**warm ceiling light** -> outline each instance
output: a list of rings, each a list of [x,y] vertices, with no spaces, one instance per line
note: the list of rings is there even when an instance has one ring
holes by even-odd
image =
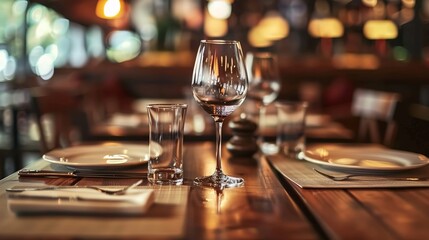
[[[254,27],[249,31],[248,36],[248,40],[251,45],[255,47],[267,47],[273,45],[273,41],[276,41],[287,37],[289,33],[289,25],[286,19],[285,19],[277,12],[272,11],[267,13],[263,19]]]
[[[402,0],[402,3],[405,7],[412,8],[415,6],[415,0]]]
[[[101,18],[106,19],[112,19],[119,18],[123,15],[124,9],[124,4],[123,0],[98,0],[96,8],[96,15]]]
[[[309,32],[311,36],[319,38],[337,38],[342,36],[344,32],[344,29],[342,24],[338,19],[334,18],[323,18],[319,19],[312,19],[309,24],[308,29]]]
[[[266,14],[264,18],[260,21],[257,27],[261,28],[263,33],[267,39],[274,41],[279,40],[288,36],[289,32],[289,24],[278,12],[272,11]]]
[[[398,31],[397,27],[392,21],[388,20],[368,20],[364,25],[363,30],[365,37],[372,40],[390,39],[394,39],[398,36]]]
[[[333,38],[338,38],[344,35],[344,28],[342,23],[338,19],[334,18],[315,18],[310,21],[308,27],[308,31],[311,36],[318,38],[320,38],[320,51],[324,56],[329,57],[332,55],[333,47]]]
[[[204,30],[205,34],[210,37],[221,37],[226,35],[228,31],[228,25],[227,20],[214,18],[206,11],[205,13]]]
[[[370,7],[374,7],[376,6],[378,1],[376,0],[362,0],[362,3],[367,6]]]
[[[261,48],[268,47],[274,44],[273,43],[273,42],[264,37],[263,36],[262,29],[260,28],[253,28],[249,31],[248,36],[248,42],[254,47]]]
[[[213,18],[220,19],[227,19],[230,17],[232,10],[231,4],[229,1],[223,0],[213,0],[207,3],[207,9],[209,13]]]

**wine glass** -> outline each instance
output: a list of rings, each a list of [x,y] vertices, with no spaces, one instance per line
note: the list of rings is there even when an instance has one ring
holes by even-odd
[[[199,46],[193,71],[192,82],[192,90],[194,98],[206,112],[208,112],[214,119],[216,130],[216,168],[214,173],[209,176],[195,178],[194,183],[198,185],[220,188],[241,186],[245,181],[241,178],[229,176],[223,173],[221,165],[222,126],[225,119],[243,103],[247,94],[248,82],[247,74],[240,42],[232,40],[202,40]]]
[[[249,87],[248,98],[254,100],[258,109],[259,119],[259,134],[258,143],[262,152],[266,154],[274,154],[278,152],[278,148],[275,142],[269,142],[264,139],[263,131],[262,129],[267,122],[266,115],[266,106],[273,102],[278,97],[281,87],[277,57],[275,54],[267,52],[250,52],[246,54],[246,65],[249,78]]]

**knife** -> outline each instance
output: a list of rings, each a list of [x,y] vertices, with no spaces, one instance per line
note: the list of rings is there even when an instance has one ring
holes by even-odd
[[[104,171],[97,172],[89,171],[81,171],[77,170],[71,171],[66,171],[44,170],[39,170],[23,169],[17,172],[20,177],[72,177],[79,178],[83,177],[90,178],[139,178],[139,179],[147,177],[147,173],[143,172],[126,172]]]

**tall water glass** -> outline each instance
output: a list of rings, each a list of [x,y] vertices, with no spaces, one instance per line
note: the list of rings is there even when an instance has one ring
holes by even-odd
[[[193,181],[197,185],[208,186],[218,188],[242,186],[245,181],[241,178],[229,176],[223,173],[221,164],[222,126],[225,119],[242,104],[247,94],[248,80],[241,46],[238,41],[218,40],[202,40],[199,46],[194,66],[192,80],[192,90],[194,98],[206,112],[210,114],[214,120],[216,129],[216,169],[212,175],[203,177],[198,177]]]
[[[187,104],[151,104],[147,106],[148,111],[149,129],[149,152],[151,153],[148,165],[148,182],[155,184],[171,184],[175,185],[182,184],[183,180],[183,143],[184,127],[187,108]]]
[[[259,130],[258,135],[258,143],[261,151],[265,154],[274,154],[278,152],[278,147],[272,135],[269,130],[269,125],[275,126],[275,123],[270,125],[270,120],[266,119],[267,114],[266,113],[267,105],[271,104],[278,96],[281,88],[281,84],[277,57],[275,54],[267,52],[249,52],[246,56],[246,65],[249,77],[249,87],[248,98],[254,100],[256,103],[259,114],[258,119]],[[271,131],[275,133],[275,130]]]
[[[299,101],[285,101],[281,102],[277,102],[276,105],[278,112],[278,130],[277,141],[279,148],[280,152],[288,157],[293,158],[298,158],[299,154],[305,150],[305,137],[306,115],[308,106],[307,102]]]

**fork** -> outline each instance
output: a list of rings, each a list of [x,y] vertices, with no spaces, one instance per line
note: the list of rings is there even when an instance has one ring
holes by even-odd
[[[94,186],[63,186],[47,187],[27,188],[9,188],[5,190],[8,192],[16,192],[35,191],[52,190],[67,189],[84,188],[96,190],[100,192],[104,193],[108,195],[122,195],[126,194],[127,191],[134,188],[139,185],[144,181],[140,180],[130,185],[120,189],[115,190],[111,190],[98,187]]]
[[[329,174],[320,170],[313,168],[314,171],[326,177],[335,181],[347,181],[352,179],[350,178],[361,177],[371,177],[363,180],[374,181],[384,181],[388,180],[407,181],[424,181],[429,180],[429,178],[427,177],[394,177],[378,176],[363,174],[352,174],[332,175]]]

